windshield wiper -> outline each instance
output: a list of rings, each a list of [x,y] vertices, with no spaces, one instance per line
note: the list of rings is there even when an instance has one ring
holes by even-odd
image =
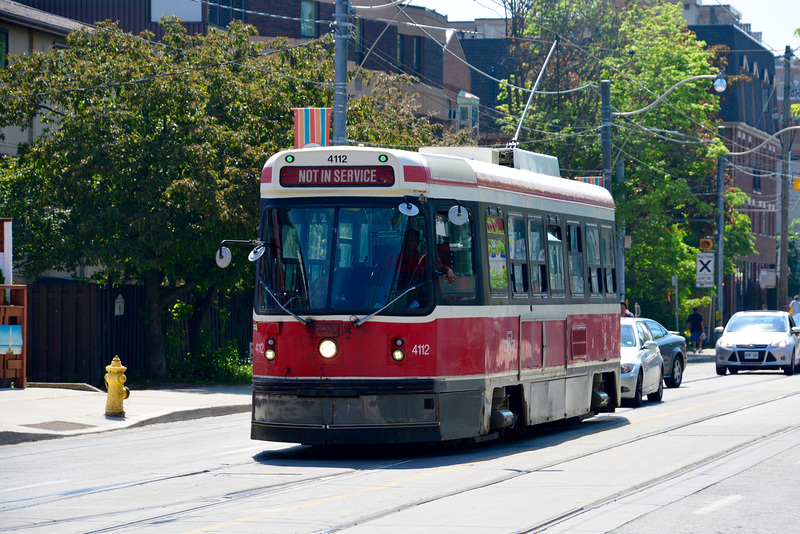
[[[260,284],[267,292],[275,302],[282,310],[296,319],[300,322],[307,327],[313,323],[313,319],[304,319],[299,316],[288,309],[280,302],[277,296],[267,285],[263,280],[260,275],[258,278]]]
[[[411,291],[416,289],[422,286],[427,283],[432,282],[432,280],[426,280],[418,284],[410,287],[409,287],[388,303],[379,309],[363,318],[364,319],[359,319],[355,316],[351,318],[351,321],[355,327],[359,327],[371,318],[380,313],[389,307],[402,297]]]

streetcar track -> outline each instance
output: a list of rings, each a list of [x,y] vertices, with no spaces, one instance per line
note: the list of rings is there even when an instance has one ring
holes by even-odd
[[[137,508],[129,510],[79,516],[35,524],[4,528],[0,528],[0,532],[6,532],[44,527],[51,527],[123,514],[143,512],[155,508],[159,508],[185,506],[178,510],[131,521],[83,533],[86,534],[108,532],[124,529],[151,522],[181,516],[194,511],[206,509],[236,501],[267,494],[274,494],[300,489],[310,485],[344,479],[371,471],[387,469],[413,460],[411,458],[394,461],[384,461],[358,469],[349,468],[342,472],[313,477],[227,493],[213,497],[207,497],[199,501],[195,500]],[[66,495],[60,494],[49,500],[41,500],[20,506],[0,508],[0,511],[8,511],[116,490],[140,486],[172,479],[208,474],[238,466],[249,465],[252,461],[222,466],[216,468],[165,476],[148,480],[122,484],[81,492],[72,492]],[[306,454],[306,450],[294,450],[287,452],[277,452],[259,455],[259,461],[270,459]],[[194,505],[186,508],[190,504]]]
[[[676,430],[793,397],[799,395],[800,392],[794,392],[737,408],[703,417],[664,429],[645,434],[567,458],[554,461],[535,468],[519,471],[481,483],[437,495],[363,517],[318,532],[315,534],[330,534],[367,523],[427,504],[507,482],[511,480],[605,452],[647,439],[672,432]],[[650,481],[639,487],[603,499],[591,507],[574,509],[518,532],[514,534],[524,534],[538,532],[618,499],[658,485],[753,445],[800,427],[792,425],[756,439],[736,448],[713,455],[691,466],[680,469],[673,474]]]
[[[65,525],[91,519],[98,519],[114,515],[145,512],[157,508],[162,509],[166,506],[182,508],[175,510],[91,531],[95,533],[117,531],[171,518],[180,517],[193,512],[265,495],[277,494],[297,490],[309,485],[341,480],[350,476],[359,476],[369,471],[382,470],[419,459],[422,455],[397,460],[379,463],[359,469],[349,468],[344,472],[311,477],[282,483],[242,490],[196,500],[62,519],[37,524],[0,528],[1,532]],[[554,467],[707,421],[789,398],[800,394],[796,392],[780,395],[776,397],[700,418],[665,429],[648,433],[577,455],[545,464],[535,468],[516,472],[468,487],[436,495],[429,498],[368,515],[319,532],[325,534],[336,532],[396,514],[420,506],[506,482],[522,476],[550,469]],[[7,511],[160,482],[172,479],[211,474],[228,475],[220,471],[251,464],[252,460],[232,464],[228,464],[214,468],[168,475],[150,479],[52,495],[50,499],[45,499],[41,496],[0,502],[0,511]],[[788,427],[769,436],[760,438],[732,450],[707,458],[699,464],[682,468],[665,478],[652,480],[637,488],[567,512],[519,532],[524,533],[540,531],[616,500],[662,483],[773,436],[792,429]],[[309,454],[307,449],[294,448],[289,450],[265,452],[253,457],[257,462]],[[481,459],[479,461],[539,449],[543,446],[540,444]],[[728,390],[754,386],[751,382],[724,388]],[[612,416],[594,418],[598,422],[612,422]],[[2,507],[3,504],[20,502],[31,501],[11,507]],[[696,396],[691,395],[680,400]]]

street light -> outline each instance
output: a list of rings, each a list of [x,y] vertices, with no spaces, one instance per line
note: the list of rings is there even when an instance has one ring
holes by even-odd
[[[650,104],[638,110],[627,112],[612,112],[610,100],[610,80],[604,80],[600,81],[601,95],[601,137],[602,169],[603,184],[610,192],[611,188],[611,168],[612,164],[611,145],[611,121],[613,117],[628,117],[648,111],[665,99],[675,89],[688,82],[707,79],[714,79],[713,87],[716,92],[721,93],[728,87],[723,70],[717,75],[699,75],[690,77],[678,82],[666,91]],[[618,289],[622,299],[625,295],[624,237],[624,228],[618,228]],[[718,219],[718,231],[720,242],[722,241],[724,221],[720,215]],[[718,171],[718,207],[722,195],[719,190],[720,179]],[[724,168],[724,158],[721,158],[720,163]],[[718,291],[721,295],[721,282]],[[720,244],[719,249],[721,254],[722,247]]]

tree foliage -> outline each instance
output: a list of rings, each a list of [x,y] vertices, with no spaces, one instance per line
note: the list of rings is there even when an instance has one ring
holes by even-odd
[[[223,238],[254,236],[258,225],[260,169],[270,154],[293,145],[292,107],[330,107],[332,100],[333,54],[329,39],[289,48],[285,41],[258,42],[254,28],[234,21],[226,31],[212,29],[207,36],[187,34],[179,18],[162,19],[164,38],[157,44],[148,32],[138,36],[122,33],[114,23],[99,23],[95,29],[74,31],[68,38],[68,48],[14,57],[9,68],[0,72],[0,126],[44,124],[45,133],[20,150],[20,157],[0,162],[0,208],[17,220],[15,246],[24,274],[32,278],[51,268],[76,273],[79,266],[97,266],[96,280],[106,283],[140,283],[146,287],[148,376],[164,377],[167,371],[161,320],[166,304],[177,296],[194,292],[189,337],[196,351],[205,312],[212,306],[219,288],[252,284],[251,264],[239,258],[228,270],[217,269],[213,255]],[[393,144],[419,144],[419,139],[436,142],[435,127],[393,88],[398,82],[388,79],[377,85],[386,90],[355,102],[350,136],[360,141]],[[368,115],[376,119],[375,128],[361,126]]]
[[[554,40],[558,38],[557,52],[545,70],[539,90],[548,94],[537,94],[524,122],[520,142],[523,147],[558,156],[568,177],[599,174],[602,164],[599,139],[600,111],[599,80],[611,80],[611,109],[616,113],[642,110],[679,82],[693,76],[714,74],[724,67],[724,57],[704,47],[686,27],[679,5],[653,0],[531,0],[527,4],[527,42],[521,41],[514,50],[519,73],[512,81],[531,87]],[[694,295],[694,258],[701,237],[712,236],[715,229],[716,165],[725,150],[717,136],[718,97],[710,90],[711,79],[682,84],[651,109],[613,119],[612,169],[622,180],[615,179],[611,189],[617,204],[617,222],[631,237],[632,247],[626,254],[626,295],[649,315],[665,321],[673,311],[666,297],[672,286],[672,275],[679,276],[682,300]],[[726,193],[726,269],[732,273],[732,258],[754,252],[747,217],[732,210],[739,197],[727,182]],[[511,90],[505,110],[509,115],[507,132],[514,132],[528,94]]]

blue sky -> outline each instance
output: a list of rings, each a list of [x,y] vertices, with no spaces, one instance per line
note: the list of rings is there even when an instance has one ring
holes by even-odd
[[[800,48],[800,39],[793,36],[794,30],[800,27],[800,8],[798,8],[798,0],[704,0],[703,4],[708,6],[719,5],[730,5],[742,13],[742,23],[750,23],[754,32],[761,32],[764,43],[781,55],[788,44],[794,49]],[[500,0],[412,0],[411,4],[430,8],[447,16],[451,21],[493,17],[503,13]]]

